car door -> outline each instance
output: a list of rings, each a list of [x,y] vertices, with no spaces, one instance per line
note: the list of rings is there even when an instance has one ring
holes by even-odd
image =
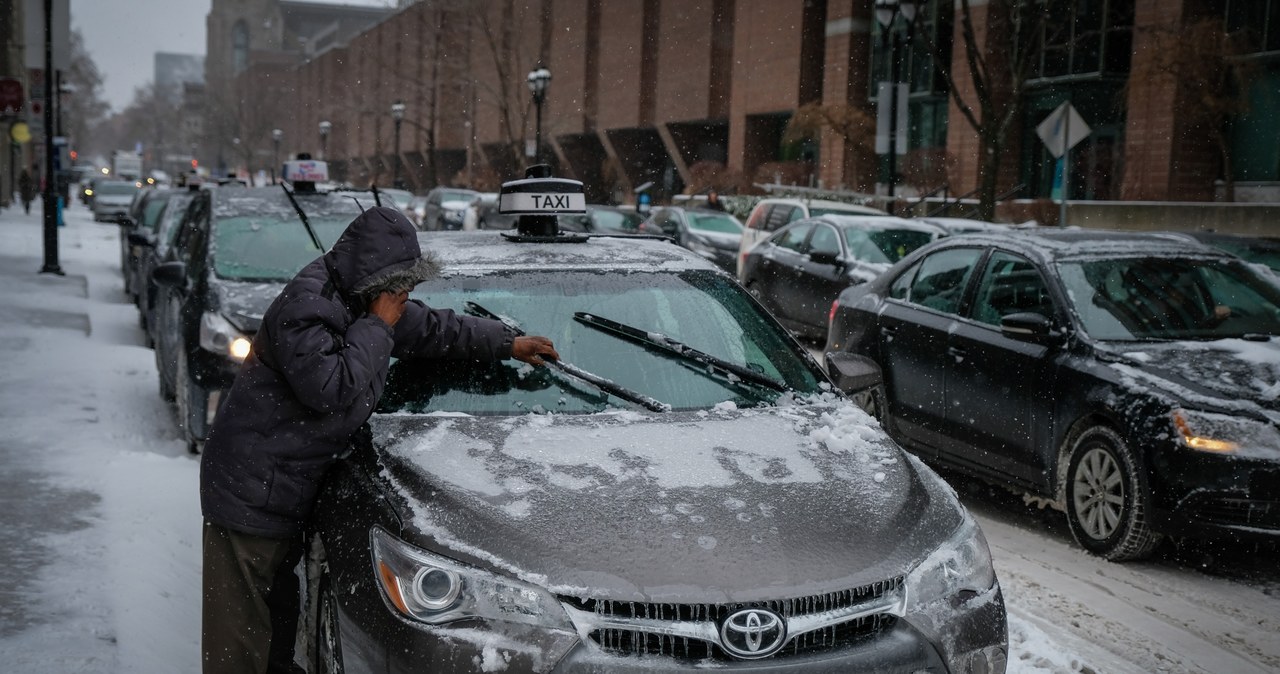
[[[807,237],[815,224],[803,220],[777,232],[758,247],[752,254],[756,256],[753,274],[748,286],[778,317],[796,322],[799,313],[795,305],[797,301],[796,284],[796,269],[804,257]]]
[[[194,200],[183,220],[168,253],[166,261],[177,261],[186,264],[186,277],[182,284],[162,286],[157,301],[157,360],[163,376],[171,385],[175,383],[176,359],[181,351],[184,337],[184,308],[190,289],[192,251],[202,244],[209,217],[209,195],[202,195]]]
[[[1000,329],[1000,318],[1013,313],[1036,312],[1060,324],[1059,312],[1043,274],[1031,260],[1011,252],[994,250],[985,263],[977,281],[967,320],[958,321],[946,347],[946,433],[959,441],[948,458],[984,471],[994,471],[1043,485],[1046,457],[1054,453],[1036,446],[1037,439],[1046,437],[1053,412],[1057,349],[1052,342],[1037,343],[1004,335]]]
[[[824,222],[820,222],[812,228],[804,255],[799,261],[795,273],[794,301],[797,320],[820,330],[825,330],[832,302],[849,283],[846,271],[840,233],[836,227]]]
[[[952,442],[945,436],[947,356],[948,336],[959,320],[964,298],[974,272],[985,252],[982,247],[947,247],[926,256],[921,260],[900,299],[893,294],[885,300],[879,319],[878,348],[890,410],[896,427],[910,439],[938,449]]]

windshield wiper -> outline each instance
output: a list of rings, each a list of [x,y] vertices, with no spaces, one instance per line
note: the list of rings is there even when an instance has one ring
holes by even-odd
[[[574,319],[584,324],[620,338],[653,348],[661,353],[668,354],[684,360],[704,366],[706,370],[694,368],[699,371],[709,371],[733,382],[745,382],[772,389],[781,392],[786,392],[789,388],[783,383],[740,364],[730,362],[692,348],[663,334],[646,331],[584,312],[575,312]]]
[[[666,412],[671,410],[671,406],[648,396],[628,389],[614,382],[560,360],[547,359],[544,355],[543,360],[550,366],[565,374],[589,384],[606,393],[656,412]],[[508,317],[498,315],[474,302],[468,301],[464,305],[467,313],[471,315],[500,321],[518,335],[522,336],[526,334],[518,322]]]
[[[282,182],[281,186],[293,207],[298,214],[305,229],[311,240],[322,255],[325,250],[310,223],[306,214],[297,201],[292,191]]]

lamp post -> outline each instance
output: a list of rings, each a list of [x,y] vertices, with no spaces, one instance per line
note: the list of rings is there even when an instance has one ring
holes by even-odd
[[[274,163],[271,171],[272,181],[273,185],[277,183],[276,176],[276,169],[280,164],[280,143],[283,136],[283,130],[276,128],[278,129],[273,129],[271,133],[274,144]]]
[[[332,123],[326,120],[319,122],[318,129],[319,127],[320,144],[321,148],[320,155],[320,159],[327,161],[327,139],[332,128]]]
[[[532,94],[536,113],[535,138],[535,150],[534,155],[535,163],[541,163],[541,156],[542,144],[541,140],[542,130],[542,109],[551,76],[550,70],[540,66],[528,73],[527,84]]]
[[[918,7],[924,4],[924,0],[918,2],[906,0],[876,0],[874,8],[875,18],[882,28],[882,35],[888,50],[890,65],[890,78],[887,88],[882,86],[881,91],[887,91],[887,95],[881,95],[878,105],[888,105],[888,146],[887,151],[889,165],[887,191],[889,199],[888,209],[891,214],[894,210],[894,201],[897,178],[896,158],[900,151],[905,154],[906,147],[898,148],[898,123],[899,56],[900,47],[897,33],[894,28],[899,13],[906,20],[907,45],[910,49],[910,38]]]
[[[400,177],[400,140],[401,126],[404,118],[406,106],[402,101],[398,100],[391,106],[390,112],[394,122],[394,151],[392,163],[393,163],[393,187],[399,189],[403,189],[403,185]]]

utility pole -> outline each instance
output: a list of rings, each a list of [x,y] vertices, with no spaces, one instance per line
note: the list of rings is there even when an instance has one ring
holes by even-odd
[[[43,225],[44,263],[39,273],[65,274],[59,263],[57,225],[58,227],[57,187],[54,163],[55,159],[54,133],[55,75],[53,59],[53,0],[43,0],[45,29],[44,114],[45,186],[43,197]]]

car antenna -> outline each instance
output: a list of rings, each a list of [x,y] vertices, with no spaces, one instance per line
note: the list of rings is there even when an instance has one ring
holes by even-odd
[[[313,243],[322,254],[325,250],[311,225],[307,216],[296,200],[293,193],[284,182],[281,182],[281,186],[293,207],[298,214],[302,223]]]
[[[365,209],[359,201],[357,197],[353,196],[350,196],[353,200],[361,210],[362,214],[365,212]]]
[[[375,182],[370,187],[371,190],[375,199],[375,204],[377,207],[381,207],[381,202],[380,193]]]

